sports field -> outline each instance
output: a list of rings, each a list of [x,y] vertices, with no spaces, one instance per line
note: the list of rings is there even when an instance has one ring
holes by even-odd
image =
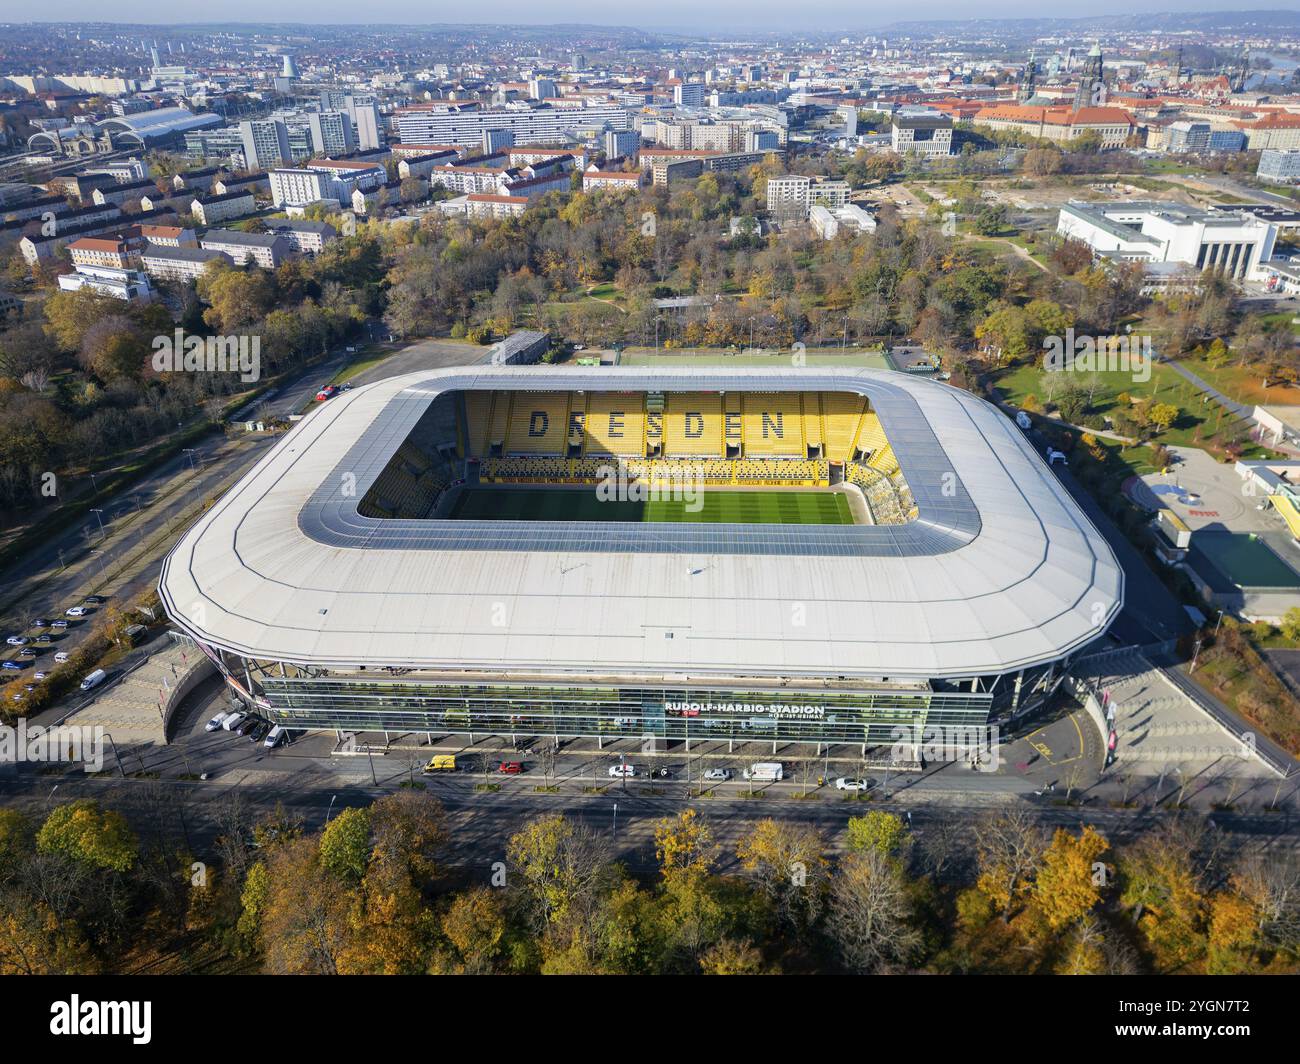
[[[853,518],[844,495],[830,491],[746,490],[702,490],[692,500],[667,498],[653,501],[603,501],[593,488],[560,488],[480,487],[465,489],[455,503],[450,516],[455,519],[518,521],[579,521],[680,522],[744,524],[853,524]]]

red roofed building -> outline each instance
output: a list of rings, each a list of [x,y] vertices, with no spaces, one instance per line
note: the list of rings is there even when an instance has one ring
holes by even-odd
[[[1095,132],[1100,136],[1102,149],[1122,147],[1134,130],[1134,124],[1128,112],[1118,107],[1082,107],[1076,111],[1067,106],[1047,107],[1003,104],[982,109],[975,114],[973,123],[991,128],[1021,132],[1037,138],[1064,144],[1088,133]]]

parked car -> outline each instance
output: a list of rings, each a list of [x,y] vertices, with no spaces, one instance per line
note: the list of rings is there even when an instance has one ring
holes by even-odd
[[[30,641],[27,637],[20,635],[11,635],[6,639],[6,643],[11,646],[21,646],[25,645]]]
[[[498,772],[508,774],[518,774],[523,772],[523,767],[522,762],[516,761],[503,761],[499,763]]]
[[[263,745],[268,749],[273,749],[289,740],[289,730],[280,725],[274,725],[266,735]]]
[[[51,628],[61,630],[69,628],[69,622],[64,619],[59,619],[52,622],[50,626]]]
[[[322,387],[315,396],[316,401],[325,401],[335,396],[339,391],[338,387],[332,384]]]
[[[608,770],[608,775],[613,778],[633,778],[637,775],[634,765],[623,763],[619,764],[611,765]]]
[[[103,683],[107,677],[107,673],[102,669],[95,669],[84,678],[80,686],[80,690],[84,692],[92,689]]]
[[[37,651],[29,647],[21,649],[16,656],[22,660],[34,660],[38,656]]]
[[[107,600],[106,596],[90,595],[85,598],[84,603],[87,605],[94,605],[96,606],[104,604]]]
[[[835,787],[839,790],[858,792],[866,791],[869,786],[869,781],[863,778],[856,778],[840,777],[835,780]]]
[[[247,717],[246,713],[238,711],[233,711],[227,717],[221,726],[224,731],[232,731],[240,725]]]
[[[31,627],[47,627],[50,622],[44,618],[37,618],[31,622]]]
[[[24,668],[24,663],[13,660],[6,660],[0,663],[0,668],[10,671],[18,671]]]
[[[35,673],[33,678],[39,681],[48,678],[49,674],[47,671],[42,670]]]
[[[65,651],[55,652],[54,659],[56,663],[65,663],[69,660],[70,656],[69,652]]]
[[[247,736],[249,741],[255,743],[262,741],[271,729],[271,724],[264,720],[258,720],[255,726],[249,731]]]
[[[239,736],[247,736],[255,729],[260,722],[259,718],[253,716],[249,716],[232,730]]]
[[[216,714],[205,726],[205,731],[209,732],[213,732],[221,728],[230,714],[226,710]]]
[[[732,774],[731,770],[724,768],[713,768],[705,771],[702,777],[706,780],[713,781],[727,781],[732,778]]]
[[[74,606],[65,610],[65,616],[72,618],[77,618],[84,617],[88,612],[86,606]]]
[[[34,639],[35,644],[45,646],[51,645],[53,642],[53,637],[47,633],[38,636]]]

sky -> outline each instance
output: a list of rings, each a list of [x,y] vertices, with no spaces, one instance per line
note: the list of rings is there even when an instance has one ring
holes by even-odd
[[[214,21],[230,22],[369,23],[461,23],[530,24],[580,23],[633,26],[650,29],[748,33],[760,31],[871,29],[902,20],[1004,17],[1017,18],[1080,17],[1141,12],[1217,11],[1243,9],[1296,9],[1298,0],[1156,0],[1058,0],[1046,5],[1042,0],[924,0],[909,4],[891,0],[821,0],[808,4],[780,0],[660,0],[628,6],[605,0],[497,0],[488,7],[444,0],[372,0],[360,5],[351,0],[221,0],[216,4],[180,3],[160,6],[155,0],[116,0],[107,6],[100,0],[50,0],[39,7],[39,21],[111,21],[155,24]],[[0,21],[18,19],[18,0],[0,0]]]

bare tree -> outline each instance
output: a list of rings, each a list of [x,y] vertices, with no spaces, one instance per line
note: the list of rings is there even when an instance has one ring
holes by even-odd
[[[975,828],[975,838],[981,875],[988,875],[999,886],[1004,902],[1003,919],[1009,922],[1015,901],[1039,866],[1047,841],[1045,832],[1023,810],[1013,810],[986,821],[978,822]]]
[[[912,908],[904,876],[899,863],[873,848],[849,855],[842,863],[832,881],[827,929],[846,967],[856,972],[872,972],[889,965],[906,965],[914,959],[920,947],[921,935],[912,924]]]

